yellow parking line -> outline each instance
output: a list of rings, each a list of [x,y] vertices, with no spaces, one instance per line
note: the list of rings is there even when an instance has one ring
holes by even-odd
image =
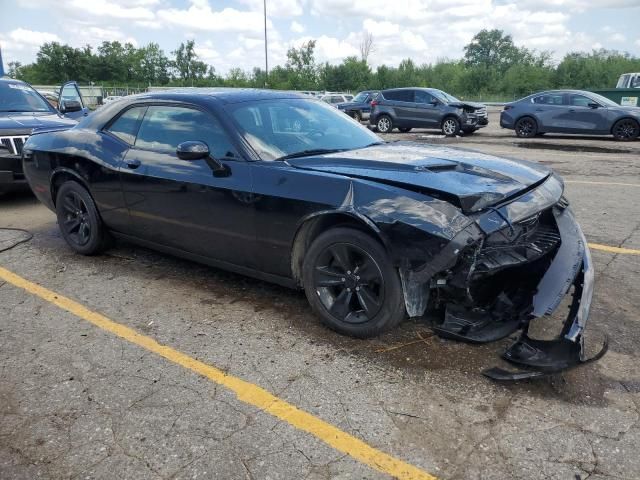
[[[623,254],[640,255],[640,250],[609,246],[595,243],[589,243],[589,246],[591,249],[603,251],[619,254]]]
[[[577,184],[600,185],[614,186],[635,187],[640,187],[640,184],[627,183],[613,182],[605,182],[591,181],[569,180],[565,180],[565,183],[570,184]]]
[[[168,346],[160,344],[153,339],[87,308],[72,300],[25,279],[8,270],[0,267],[0,279],[43,299],[72,314],[104,330],[203,376],[235,393],[239,400],[259,408],[265,411],[298,429],[310,434],[337,450],[344,453],[378,471],[400,479],[413,480],[435,480],[435,477],[414,466],[374,448],[363,441],[273,395],[261,387],[228,374],[213,366],[206,364]]]

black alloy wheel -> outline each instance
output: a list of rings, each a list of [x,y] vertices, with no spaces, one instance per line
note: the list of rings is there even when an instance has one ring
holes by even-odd
[[[62,199],[62,208],[64,209],[65,219],[61,226],[64,230],[67,236],[76,244],[80,246],[86,245],[90,239],[91,233],[91,225],[89,221],[89,215],[87,206],[81,197],[75,191],[69,191]]]
[[[68,181],[61,186],[56,197],[56,212],[59,226],[63,237],[69,246],[77,252],[86,255],[92,255],[101,252],[108,246],[109,236],[98,213],[94,202],[87,190],[75,181]]]
[[[615,123],[612,130],[615,139],[621,141],[630,141],[636,139],[640,134],[640,125],[635,120],[631,119],[623,119]]]
[[[525,117],[520,119],[516,122],[515,129],[516,135],[521,138],[531,138],[537,135],[537,123],[533,118],[529,117]]]
[[[405,315],[403,295],[398,273],[392,266],[384,249],[376,240],[361,231],[349,228],[338,228],[328,231],[318,237],[309,250],[305,259],[303,270],[305,290],[310,304],[326,325],[338,332],[363,338],[376,335],[398,324]]]

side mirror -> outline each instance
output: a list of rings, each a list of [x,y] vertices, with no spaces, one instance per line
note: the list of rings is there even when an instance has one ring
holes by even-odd
[[[80,102],[79,101],[71,100],[63,100],[61,103],[60,108],[60,112],[64,114],[73,112],[77,112],[82,110],[82,106]]]
[[[593,109],[596,109],[600,107],[601,106],[597,103],[589,103],[588,106]]]
[[[206,143],[199,141],[188,141],[179,144],[176,150],[176,154],[180,159],[189,161],[202,159],[210,156],[210,152],[209,148]]]

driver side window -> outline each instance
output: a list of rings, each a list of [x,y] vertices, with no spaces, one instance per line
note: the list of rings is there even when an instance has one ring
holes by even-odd
[[[149,106],[143,119],[134,145],[139,148],[167,152],[175,152],[179,144],[186,141],[202,141],[208,145],[213,158],[238,157],[237,153],[221,124],[213,116],[192,108],[172,106]]]

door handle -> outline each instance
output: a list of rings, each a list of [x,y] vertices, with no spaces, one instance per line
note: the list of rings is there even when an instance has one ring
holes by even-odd
[[[575,113],[576,110],[574,109],[569,109],[569,112],[574,113]]]
[[[535,111],[539,112],[543,112],[545,110],[541,108],[537,108]]]
[[[141,164],[140,160],[136,159],[126,159],[125,162],[128,168],[133,169],[134,169],[138,168]]]

